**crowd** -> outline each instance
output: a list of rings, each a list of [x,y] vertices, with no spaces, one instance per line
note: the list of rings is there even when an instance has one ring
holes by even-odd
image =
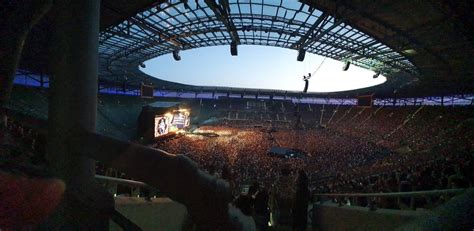
[[[317,192],[332,193],[381,193],[396,192],[425,191],[443,189],[468,188],[474,186],[474,177],[472,173],[474,168],[472,158],[464,154],[447,156],[440,159],[434,159],[427,154],[423,157],[414,158],[405,156],[393,156],[375,165],[372,171],[377,172],[378,169],[384,169],[378,173],[368,176],[355,178],[350,176],[339,176],[324,183],[317,187]],[[443,203],[450,198],[448,194],[444,195],[418,198],[399,198],[398,201],[394,199],[383,199],[379,198],[376,202],[379,207],[395,209],[412,208],[432,208]],[[364,206],[368,206],[370,202],[365,198],[336,198],[346,204]]]
[[[222,120],[214,126],[202,126],[197,130],[216,133],[217,137],[202,136],[195,132],[160,144],[158,148],[174,153],[182,153],[190,157],[210,173],[219,176],[225,175],[230,181],[236,196],[240,193],[241,186],[259,182],[269,188],[277,186],[282,198],[295,194],[292,184],[298,171],[303,170],[307,172],[310,180],[309,188],[316,193],[387,192],[412,191],[469,187],[473,185],[472,145],[472,112],[465,108],[444,108],[396,107],[364,109],[354,107],[326,108],[325,121],[332,120],[323,128],[318,128],[272,127],[272,122],[265,123],[249,120]],[[283,159],[268,156],[267,152],[274,146],[299,149],[309,154],[305,158]],[[447,198],[440,197],[429,202],[417,200],[389,205],[385,201],[383,206],[394,208],[419,206],[429,207],[441,202]],[[304,117],[303,121],[310,120]]]
[[[319,180],[344,174],[363,174],[365,167],[369,166],[376,161],[389,155],[389,151],[379,147],[373,143],[361,141],[348,136],[339,136],[339,141],[329,138],[336,135],[329,130],[321,130],[316,132],[311,130],[301,131],[294,130],[270,131],[259,128],[250,128],[242,129],[226,127],[201,127],[200,131],[211,131],[216,133],[220,136],[212,138],[198,135],[188,135],[170,140],[159,147],[173,153],[183,153],[200,164],[203,168],[208,170],[211,174],[222,175],[222,169],[228,169],[232,176],[232,183],[237,186],[257,181],[270,185],[276,180],[286,177],[293,178],[299,170],[304,170],[309,173],[309,178],[315,182]],[[272,157],[266,154],[274,146],[304,150],[307,154],[307,158],[299,158],[285,159]],[[346,145],[340,145],[342,141]]]
[[[299,109],[295,115],[296,109],[288,106],[286,110],[288,121],[272,121],[256,119],[240,120],[220,120],[214,125],[203,125],[194,131],[181,136],[151,145],[169,152],[185,154],[210,173],[229,181],[235,197],[239,198],[244,186],[259,183],[261,189],[265,189],[271,198],[290,199],[296,193],[294,183],[300,171],[308,173],[308,186],[312,193],[395,192],[469,187],[473,185],[473,168],[472,153],[473,127],[472,112],[467,108],[378,107],[366,109],[349,106],[341,107],[333,106],[325,107],[323,114],[318,107]],[[46,142],[44,134],[17,121],[9,120],[0,135],[2,158],[10,160],[14,162],[45,166]],[[427,207],[442,203],[446,198],[439,197],[422,200],[399,201],[395,204],[391,201],[380,201],[384,206],[394,208],[423,206]],[[308,154],[305,158],[276,158],[267,154],[272,147],[282,147],[301,150]],[[96,168],[97,174],[123,178],[128,178],[126,174],[108,168],[98,163]],[[116,194],[134,194],[133,189],[120,187]],[[345,203],[368,205],[369,201],[346,199]],[[300,122],[308,124],[305,128],[294,126],[300,112]],[[323,126],[308,126],[321,121]],[[279,104],[275,110],[282,110]],[[212,133],[216,136],[201,135]],[[258,119],[264,116],[253,116]]]
[[[43,168],[47,168],[46,153],[46,139],[45,134],[39,132],[37,128],[34,128],[24,125],[24,120],[23,122],[12,120],[11,117],[6,117],[6,121],[3,122],[0,128],[0,156],[1,160],[0,164],[5,165],[6,169],[10,164],[18,165],[19,164],[29,166],[34,166]]]
[[[301,205],[310,200],[329,199],[340,204],[397,209],[433,208],[449,200],[452,195],[448,194],[415,198],[387,198],[311,197],[319,193],[367,193],[402,192],[472,187],[474,183],[473,149],[474,145],[474,122],[472,108],[466,107],[453,108],[421,106],[360,108],[355,106],[319,105],[301,105],[290,103],[270,103],[250,104],[243,101],[236,104],[224,101],[210,106],[199,113],[201,121],[214,117],[211,123],[199,127],[185,134],[149,145],[173,153],[180,153],[189,157],[210,174],[227,180],[230,184],[234,198],[233,204],[245,214],[252,216],[260,230],[264,230],[268,222],[292,223],[288,219],[296,221],[294,229],[307,221],[297,219],[306,217]],[[40,167],[42,173],[47,172],[48,164],[46,160],[46,135],[35,126],[31,126],[23,120],[12,116],[0,128],[0,168],[22,172],[35,171],[32,175],[39,174],[31,166]],[[99,121],[98,131],[104,124],[104,120],[118,128],[122,117],[133,118],[133,112],[119,114],[114,111],[121,111],[129,103],[125,103],[118,109],[103,107],[99,111],[104,119]],[[104,185],[118,195],[139,196],[149,199],[160,192],[124,186]],[[272,147],[282,147],[304,151],[307,156],[295,158],[278,158],[267,154]],[[97,163],[96,174],[129,179],[126,174]],[[299,210],[299,214],[293,217],[289,211]],[[131,131],[132,123],[122,125]],[[111,114],[117,114],[115,119]]]

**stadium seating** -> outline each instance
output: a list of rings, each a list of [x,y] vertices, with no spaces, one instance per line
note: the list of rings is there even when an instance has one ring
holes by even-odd
[[[323,105],[319,105],[297,104],[287,101],[267,101],[257,104],[251,99],[237,99],[209,100],[186,100],[192,109],[195,124],[207,121],[214,121],[207,125],[201,125],[198,130],[211,131],[219,136],[207,137],[193,134],[180,136],[151,145],[173,153],[181,153],[187,155],[210,173],[230,180],[235,196],[239,195],[241,186],[259,182],[268,188],[277,187],[281,197],[292,195],[291,183],[299,170],[306,170],[310,179],[310,187],[313,192],[391,192],[442,189],[473,186],[474,180],[472,173],[472,143],[473,111],[468,107],[409,106],[399,107],[392,106],[367,108],[353,106]],[[135,96],[99,95],[97,129],[102,134],[124,140],[134,140],[138,115],[143,106],[157,100],[170,100],[166,99],[145,100]],[[47,92],[36,89],[16,87],[9,105],[10,110],[43,121],[47,118]],[[437,197],[430,200],[407,200],[395,203],[391,201],[378,201],[379,206],[390,208],[432,207],[446,201],[447,197]],[[274,146],[303,150],[309,155],[303,158],[285,159],[271,157],[266,153]],[[97,170],[101,174],[127,178],[124,173],[120,173],[99,164]],[[13,143],[21,149],[31,149],[31,144],[24,145],[23,135]],[[30,164],[34,151],[27,151],[25,156],[14,156]],[[352,200],[351,204],[369,206],[369,201]],[[23,125],[16,119],[11,128],[17,130]],[[333,198],[336,202],[342,198]]]

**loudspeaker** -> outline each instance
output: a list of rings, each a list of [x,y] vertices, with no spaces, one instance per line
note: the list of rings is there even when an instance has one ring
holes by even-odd
[[[176,61],[180,61],[181,59],[180,55],[179,54],[179,50],[174,50],[173,53],[173,57]]]
[[[305,52],[307,52],[303,49],[299,49],[298,52],[297,61],[303,62],[301,61],[303,61],[305,57]]]
[[[303,93],[307,93],[308,88],[309,84],[309,80],[305,79],[304,82],[305,80],[305,86],[303,92]]]
[[[237,46],[236,42],[232,42],[230,46],[230,51],[232,56],[237,56],[238,54]]]
[[[141,87],[141,97],[144,98],[153,98],[154,94],[154,90],[153,86],[149,85],[146,85],[142,84]]]
[[[347,60],[344,64],[342,69],[343,71],[347,71],[350,65],[350,62],[348,61]]]
[[[365,95],[361,96],[357,96],[357,106],[362,107],[372,107],[373,105],[373,96],[371,95]]]

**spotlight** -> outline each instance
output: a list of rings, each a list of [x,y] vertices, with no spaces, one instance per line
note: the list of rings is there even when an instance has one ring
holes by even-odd
[[[378,78],[380,74],[380,72],[376,72],[373,76],[374,79]]]
[[[342,69],[343,71],[347,71],[350,65],[350,61],[345,61],[345,62]]]
[[[237,56],[238,54],[237,47],[237,43],[234,41],[232,41],[230,47],[231,55],[233,56]]]
[[[138,65],[142,68],[146,68],[146,65],[142,62]]]
[[[302,48],[301,47],[298,51],[297,61],[298,61],[302,62],[303,61],[305,57],[305,53],[306,51]]]
[[[180,61],[181,59],[179,52],[181,50],[178,49],[176,50],[174,50],[173,53],[173,57],[175,61]]]

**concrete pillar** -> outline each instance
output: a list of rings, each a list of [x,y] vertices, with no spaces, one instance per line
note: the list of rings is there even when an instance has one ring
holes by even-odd
[[[43,16],[49,9],[52,3],[52,0],[35,1],[28,1],[19,0],[15,1],[8,1],[2,2],[0,9],[0,15],[2,15],[2,20],[0,20],[0,75],[0,121],[6,120],[6,116],[4,108],[9,100],[17,67],[19,62],[25,41],[31,29]],[[2,121],[0,128],[4,125]]]
[[[106,214],[100,214],[100,209],[113,206],[113,198],[94,181],[95,169],[95,161],[77,153],[72,149],[70,144],[88,146],[82,139],[78,138],[77,134],[78,130],[95,131],[97,102],[99,18],[100,1],[94,0],[75,1],[71,0],[57,0],[53,8],[54,22],[50,51],[51,53],[50,68],[52,72],[50,78],[48,157],[53,174],[66,182],[66,190],[63,202],[51,220],[53,229],[61,228],[82,230],[87,229],[94,229],[101,230],[108,229],[108,219]],[[110,203],[105,205],[100,203]]]

